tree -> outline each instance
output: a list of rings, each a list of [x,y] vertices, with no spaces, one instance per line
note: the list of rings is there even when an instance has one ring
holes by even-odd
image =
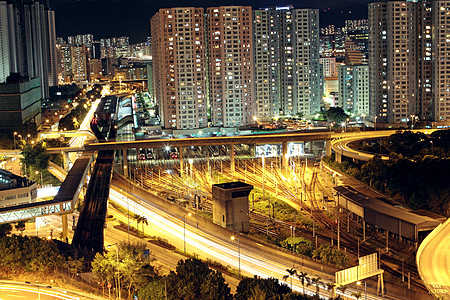
[[[305,281],[308,281],[309,277],[308,279],[307,274],[306,272],[299,271],[301,272],[297,272],[297,276],[299,279],[302,285],[303,289],[303,294],[305,294]]]
[[[325,285],[328,291],[331,291],[331,295],[332,293],[331,297],[335,297],[335,293],[336,285],[335,283],[325,283]]]
[[[23,235],[23,231],[24,231],[26,227],[25,225],[25,221],[22,220],[22,221],[17,222],[15,226],[15,229],[20,231],[21,233],[21,235]]]
[[[232,299],[231,290],[222,275],[222,273],[216,270],[211,272],[207,275],[205,283],[201,285],[201,291],[202,299],[209,300],[218,300],[222,299],[223,300]]]
[[[223,278],[221,272],[213,272],[206,263],[196,258],[178,261],[176,272],[171,271],[167,278],[167,289],[168,299],[220,299],[227,300],[232,298],[228,285]]]
[[[356,298],[357,300],[362,296],[362,292],[360,291],[356,292],[354,292],[350,295]]]
[[[165,284],[164,282],[165,278],[155,278],[138,290],[138,299],[147,300],[157,300],[164,299],[165,297]]]
[[[341,107],[330,107],[324,114],[324,115],[328,121],[333,122],[337,123],[335,124],[340,124],[346,121],[347,118],[349,117],[344,111]]]
[[[319,296],[319,293],[321,281],[320,282],[321,278],[319,277],[315,277],[310,280],[307,285],[309,286],[310,285],[315,285],[316,287],[316,295]]]
[[[139,214],[135,214],[134,217],[136,220],[137,224],[137,228],[138,230],[138,226],[142,221],[142,233],[144,233],[144,224],[147,225],[148,225],[148,222],[146,217],[138,215]]]
[[[235,299],[240,300],[246,300],[252,297],[256,289],[261,291],[256,291],[258,295],[265,294],[266,298],[264,299],[279,299],[285,295],[290,294],[291,290],[287,285],[279,283],[278,279],[273,278],[269,278],[263,279],[256,276],[252,278],[245,278],[241,280],[236,290]]]
[[[137,287],[140,283],[148,281],[148,278],[157,275],[155,268],[151,267],[151,262],[155,259],[151,256],[144,255],[145,245],[143,244],[135,244],[121,243],[116,246],[118,247],[117,251],[109,251],[104,255],[97,253],[92,263],[92,271],[97,278],[103,282],[115,282],[116,289],[121,290],[125,285],[127,288],[128,294],[130,297],[132,289]]]
[[[0,238],[2,238],[10,234],[12,229],[12,225],[9,223],[2,223],[4,224],[0,224]]]
[[[288,273],[288,275],[284,275],[282,279],[286,281],[289,277],[290,279],[290,286],[292,291],[292,277],[297,274],[297,272],[293,267],[289,269],[286,269],[286,270]]]
[[[44,142],[40,141],[34,145],[27,145],[23,148],[21,153],[24,157],[20,159],[23,164],[24,169],[25,167],[24,173],[29,174],[34,174],[34,171],[40,171],[47,169],[48,167],[50,156],[46,151]]]
[[[76,259],[78,258],[73,258],[69,256],[67,260],[67,266],[69,269],[69,271],[72,275],[74,278],[76,275],[76,274],[82,271],[84,266],[84,258]]]

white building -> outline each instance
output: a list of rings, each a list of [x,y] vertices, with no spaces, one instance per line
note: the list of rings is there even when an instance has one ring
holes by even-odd
[[[0,169],[0,207],[14,206],[22,204],[36,202],[37,194],[37,185],[35,182],[27,180],[26,178],[15,175],[8,171]]]
[[[349,66],[338,66],[339,78],[339,94],[337,106],[341,107],[344,111],[352,114],[362,116],[360,115],[368,116],[369,112],[369,67],[366,65],[353,65]]]

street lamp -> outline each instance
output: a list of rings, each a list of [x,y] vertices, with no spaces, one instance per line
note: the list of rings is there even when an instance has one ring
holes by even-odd
[[[118,255],[118,247],[117,243],[113,243],[115,244],[108,245],[107,248],[111,248],[110,247],[115,245],[116,247],[116,252],[117,270],[117,285],[116,285],[118,292],[118,296],[120,300],[121,298],[120,280],[119,260]]]
[[[239,278],[241,277],[240,264],[240,231],[237,237],[238,243],[238,264]],[[231,240],[233,241],[237,238],[235,236],[231,236]]]
[[[14,132],[13,137],[13,141],[14,139],[13,144],[13,148],[15,151],[15,146],[16,148],[15,143],[15,138],[18,133],[16,132]]]
[[[185,216],[186,218],[186,214],[183,215],[183,219],[184,225],[183,224],[184,234],[184,253],[186,253],[186,220]],[[190,216],[193,214],[189,213],[188,212],[188,216]]]
[[[190,167],[190,175],[191,183],[193,186],[193,159],[191,158],[187,161],[189,161]]]
[[[42,172],[36,171],[35,172],[36,176],[37,175],[40,173],[41,181],[40,184],[42,189],[43,180],[42,179]]]
[[[374,122],[375,120],[374,125],[374,131],[376,131],[377,125],[376,126],[377,120],[377,116],[375,116]]]

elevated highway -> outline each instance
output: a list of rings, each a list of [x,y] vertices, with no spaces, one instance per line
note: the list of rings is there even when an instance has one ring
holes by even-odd
[[[352,133],[334,133],[332,136],[331,149],[335,152],[336,156],[336,161],[341,162],[342,156],[348,157],[354,159],[362,161],[368,161],[373,158],[374,154],[351,149],[348,145],[349,144],[356,141],[371,139],[376,139],[389,136],[394,134],[398,132],[397,130],[386,130],[384,131],[375,131]],[[436,129],[427,129],[425,130],[413,130],[413,132],[421,132],[427,134],[433,133]],[[387,156],[382,156],[382,160],[387,160],[390,158]]]
[[[450,299],[450,257],[449,253],[450,245],[450,218],[446,222],[440,225],[429,234],[419,246],[416,257],[417,267],[421,278],[428,289],[437,299]]]
[[[74,130],[72,131],[53,131],[42,133],[40,134],[40,138],[43,139],[51,139],[63,137],[63,138],[68,137],[82,137],[95,138],[95,136],[91,131],[87,130]]]

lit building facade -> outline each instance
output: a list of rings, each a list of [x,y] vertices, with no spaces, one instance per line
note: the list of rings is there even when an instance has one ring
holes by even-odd
[[[87,66],[88,68],[87,48],[84,44],[80,46],[70,46],[71,59],[72,65],[73,81],[77,82],[81,82],[89,80],[88,79],[88,73]]]
[[[338,82],[339,86],[339,96],[336,105],[342,108],[346,112],[356,115],[361,115],[368,116],[369,112],[369,69],[368,65],[353,65],[349,66],[338,66],[339,80]]]
[[[41,82],[41,92],[44,99],[49,98],[49,86],[57,85],[57,66],[55,16],[53,11],[45,5],[35,1],[26,4],[18,2],[0,1],[0,31],[1,35],[0,39],[1,43],[0,50],[0,82],[4,82],[9,73],[19,73],[24,76],[32,78],[38,78]]]
[[[162,126],[168,129],[196,129],[208,126],[206,86],[206,65],[204,12],[203,8],[184,8],[160,9],[151,19],[154,91],[154,96],[159,105]]]
[[[369,22],[371,30],[369,38],[369,57],[370,97],[373,101],[370,110],[370,116],[377,117],[377,123],[407,123],[415,113],[418,100],[418,83],[417,79],[418,65],[418,42],[417,29],[418,3],[406,1],[392,1],[390,2],[378,2],[369,4]]]
[[[292,9],[292,7],[280,7],[254,11],[254,46],[255,68],[256,112],[259,117],[266,117],[270,110],[279,112],[272,115],[309,115],[319,111],[322,103],[323,89],[323,78],[322,69],[319,59],[319,14],[317,9]]]
[[[35,123],[38,128],[41,123],[41,108],[42,98],[40,82],[39,78],[30,79],[27,77],[23,77],[16,73],[16,74],[8,76],[7,82],[0,84],[0,115],[2,116],[0,119],[0,130],[11,130],[19,128],[24,124],[28,122]]]
[[[207,9],[208,47],[209,77],[209,87],[211,118],[213,126],[235,128],[251,124],[255,115],[254,96],[253,56],[252,9],[248,6],[227,6],[225,7],[212,7]]]

